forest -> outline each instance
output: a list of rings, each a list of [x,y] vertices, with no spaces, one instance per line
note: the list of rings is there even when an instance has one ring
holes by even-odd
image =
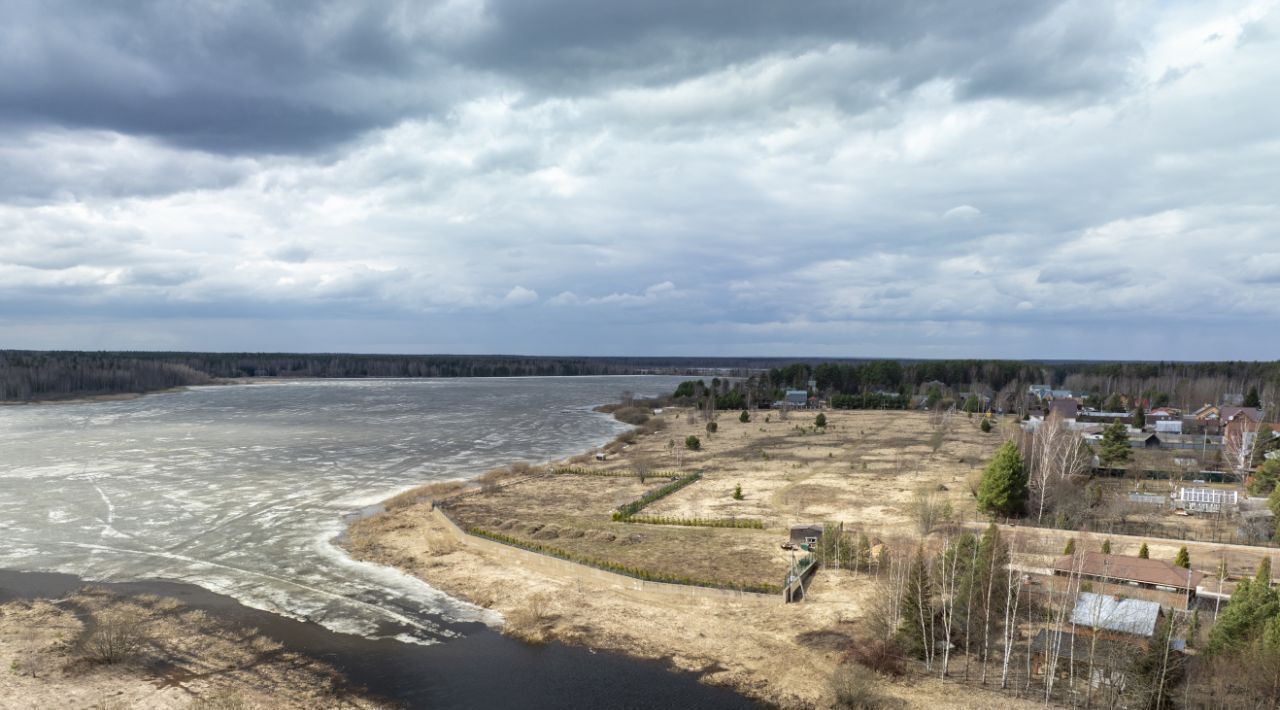
[[[1280,362],[1092,362],[985,360],[899,360],[771,358],[621,357],[477,355],[403,355],[252,353],[21,351],[0,349],[0,401],[38,401],[111,394],[147,392],[232,378],[495,377],[666,374],[736,378],[746,384],[717,391],[719,409],[740,408],[746,402],[777,398],[785,388],[808,389],[812,379],[816,393],[847,396],[832,401],[846,407],[863,405],[862,399],[878,392],[877,407],[903,405],[880,400],[890,394],[911,395],[929,382],[939,381],[956,391],[988,387],[997,400],[1015,400],[1032,383],[1092,392],[1165,395],[1174,406],[1195,406],[1256,385],[1267,402],[1280,400]]]
[[[255,377],[290,378],[559,376],[633,374],[650,370],[655,366],[640,359],[532,357],[519,356],[300,354],[142,352],[0,351],[0,401],[38,401],[126,393],[142,393],[183,386],[209,384],[219,379]]]

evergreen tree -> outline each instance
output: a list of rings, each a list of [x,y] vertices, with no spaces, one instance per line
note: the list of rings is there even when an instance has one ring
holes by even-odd
[[[747,410],[743,410],[739,416],[739,421],[742,423],[748,423],[750,420],[750,415]]]
[[[932,621],[933,611],[931,602],[933,586],[925,550],[921,544],[917,550],[908,570],[903,589],[901,604],[902,621],[897,635],[902,648],[915,657],[924,658],[931,645],[926,641],[932,641],[932,632],[934,628]]]
[[[1100,463],[1104,466],[1110,467],[1129,462],[1132,457],[1132,450],[1129,443],[1127,428],[1123,422],[1118,421],[1106,427],[1104,431],[1099,454]]]
[[[815,419],[815,426],[819,428],[824,428],[827,424],[827,420],[824,413],[819,413]]]
[[[1107,400],[1105,404],[1104,409],[1109,412],[1119,412],[1123,410],[1124,406],[1123,399],[1119,393],[1113,393]]]
[[[1112,549],[1111,542],[1109,538],[1103,540],[1101,547],[1102,554],[1107,555],[1111,554]]]
[[[860,532],[857,541],[852,560],[855,569],[863,569],[869,566],[871,559],[871,547],[870,542],[865,532]]]
[[[1160,621],[1147,648],[1133,660],[1126,676],[1126,685],[1132,684],[1139,702],[1135,706],[1147,710],[1167,710],[1175,707],[1176,689],[1182,682],[1185,674],[1183,654],[1171,649],[1173,638],[1173,623],[1171,617],[1164,617]]]
[[[1276,527],[1273,535],[1273,539],[1280,540],[1280,486],[1273,489],[1267,500],[1268,507],[1273,514],[1274,523]],[[1272,464],[1277,462],[1268,462]]]
[[[1132,415],[1132,424],[1133,428],[1140,430],[1145,427],[1145,411],[1142,406],[1138,406],[1134,411]]]
[[[988,433],[992,430],[992,426],[989,419],[983,418],[980,424],[980,428],[983,433]]]
[[[1145,542],[1142,543],[1138,552],[1138,558],[1143,559],[1149,559],[1149,551],[1148,546]]]
[[[1251,495],[1263,495],[1271,493],[1277,489],[1277,484],[1280,484],[1280,459],[1271,459],[1264,462],[1249,478],[1248,490]]]
[[[1251,386],[1244,399],[1243,405],[1246,407],[1259,408],[1261,405],[1259,392],[1256,386]]]
[[[1185,569],[1190,569],[1190,562],[1188,549],[1185,545],[1180,547],[1179,551],[1177,553],[1174,561],[1174,565]]]
[[[1067,542],[1062,554],[1066,556],[1073,555],[1075,551],[1075,545],[1076,541],[1075,538],[1070,538]]]
[[[1243,650],[1258,637],[1267,621],[1280,612],[1280,604],[1274,590],[1270,588],[1270,558],[1263,558],[1254,579],[1243,579],[1238,583],[1229,603],[1222,611],[1210,632],[1207,651],[1211,655]]]
[[[1021,511],[1027,495],[1028,475],[1017,447],[1012,441],[1008,441],[1000,449],[984,471],[977,495],[979,510],[993,514],[1013,515]]]

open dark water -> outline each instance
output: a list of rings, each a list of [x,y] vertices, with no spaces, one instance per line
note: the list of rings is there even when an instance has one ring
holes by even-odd
[[[411,708],[511,708],[585,710],[600,708],[750,708],[754,705],[730,691],[700,685],[692,674],[669,672],[660,663],[634,660],[620,655],[555,644],[532,646],[508,639],[481,624],[459,625],[459,637],[442,644],[426,645],[406,643],[392,639],[372,639],[334,632],[321,626],[246,607],[235,600],[189,584],[155,581],[96,584],[122,594],[154,593],[182,600],[185,604],[255,628],[291,649],[326,661],[343,672],[355,687],[367,688],[373,694]],[[70,575],[0,571],[0,602],[18,598],[61,597],[85,585],[82,579]]]

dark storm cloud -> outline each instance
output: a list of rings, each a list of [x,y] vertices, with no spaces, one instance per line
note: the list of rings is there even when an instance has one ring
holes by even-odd
[[[731,3],[697,0],[618,3],[585,0],[487,2],[471,27],[453,30],[441,3],[254,2],[232,3],[20,3],[10,8],[7,28],[0,32],[0,121],[13,125],[104,129],[222,153],[312,153],[405,118],[437,115],[492,82],[538,97],[592,93],[627,86],[672,83],[778,53],[798,53],[839,43],[875,49],[879,59],[850,68],[850,76],[827,78],[831,83],[890,82],[900,91],[937,77],[956,79],[965,96],[1089,94],[1123,79],[1124,45],[1109,40],[1107,7],[1013,0],[901,3],[831,1],[797,4],[758,0]],[[871,106],[865,88],[857,97],[834,95],[850,111]]]
[[[341,3],[222,3],[192,4],[158,3],[20,3],[9,9],[0,42],[0,118],[10,123],[106,129],[128,134],[157,137],[177,145],[227,152],[292,152],[317,149],[433,105],[434,98],[414,85],[434,80],[432,64],[396,32],[384,5]]]

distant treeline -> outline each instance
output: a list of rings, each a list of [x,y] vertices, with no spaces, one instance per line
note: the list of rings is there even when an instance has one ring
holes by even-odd
[[[584,375],[637,374],[660,366],[641,359],[612,358],[438,355],[276,354],[246,353],[0,351],[0,401],[37,401],[112,394],[150,392],[179,386],[207,384],[217,378],[267,377],[292,378],[573,376]],[[667,364],[668,372],[680,371]]]
[[[794,362],[739,377],[685,382],[672,394],[677,402],[702,406],[712,400],[716,409],[728,409],[780,400],[787,389],[800,389],[828,399],[832,407],[855,409],[891,409],[908,407],[913,396],[932,392],[939,403],[962,405],[962,395],[972,394],[1006,411],[1024,411],[1030,403],[1028,387],[1038,385],[1100,395],[1122,395],[1126,401],[1193,408],[1206,403],[1224,403],[1226,396],[1241,397],[1255,390],[1273,417],[1280,398],[1280,362],[1135,362],[971,360],[878,360],[874,361]]]
[[[208,383],[211,379],[208,375],[183,364],[154,359],[150,360],[103,353],[36,353],[0,351],[0,401],[37,401],[112,394],[149,392],[182,386]]]
[[[817,394],[850,396],[839,401],[845,406],[906,406],[890,394],[910,396],[932,381],[944,383],[955,393],[978,387],[989,388],[997,401],[1014,403],[1031,383],[1078,390],[1146,396],[1160,392],[1175,406],[1193,406],[1256,387],[1268,403],[1280,400],[1280,362],[1087,362],[987,360],[887,360],[839,359],[826,361],[793,358],[577,357],[490,355],[400,355],[146,352],[0,351],[0,401],[31,401],[159,390],[177,386],[205,384],[219,378],[258,377],[297,378],[561,376],[641,374],[666,374],[735,379],[736,385],[714,387],[717,409],[735,409],[776,397],[787,388],[809,389],[810,379]],[[704,392],[684,392],[685,399],[700,399]]]

